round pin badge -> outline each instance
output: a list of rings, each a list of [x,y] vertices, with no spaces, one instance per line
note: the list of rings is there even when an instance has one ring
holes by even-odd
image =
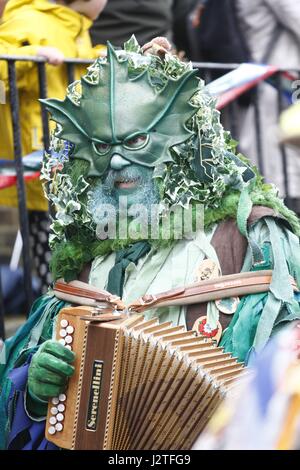
[[[205,259],[198,267],[196,271],[196,281],[199,282],[219,277],[219,271],[218,267],[216,263],[210,259]]]
[[[227,315],[233,315],[236,311],[238,307],[240,300],[238,297],[231,297],[229,298],[217,300],[216,299],[215,304],[219,311]]]
[[[219,321],[217,322],[217,326],[216,328],[212,328],[207,322],[207,318],[206,316],[202,316],[197,319],[194,324],[192,330],[197,332],[198,335],[208,339],[217,344],[219,343],[222,333],[222,327]]]

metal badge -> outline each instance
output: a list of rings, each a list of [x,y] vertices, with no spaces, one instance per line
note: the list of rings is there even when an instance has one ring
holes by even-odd
[[[217,300],[216,299],[215,304],[219,311],[227,315],[233,315],[236,311],[238,307],[240,301],[239,297],[231,297],[229,298]]]
[[[222,335],[222,327],[219,321],[217,323],[217,327],[213,329],[207,322],[207,317],[205,316],[200,316],[195,322],[192,328],[193,331],[196,331],[199,336],[203,336],[203,337],[217,345],[218,345]]]
[[[205,259],[200,265],[197,269],[196,274],[196,281],[199,282],[219,277],[219,271],[218,267],[216,263],[210,259]]]

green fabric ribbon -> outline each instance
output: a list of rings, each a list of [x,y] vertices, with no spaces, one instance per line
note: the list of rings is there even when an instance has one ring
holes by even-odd
[[[134,244],[125,249],[119,250],[116,254],[115,264],[109,273],[108,278],[107,290],[112,294],[114,294],[122,298],[123,293],[123,289],[125,277],[125,273],[126,269],[130,263],[137,263],[140,258],[141,258],[149,252],[152,246],[146,241],[142,241]]]
[[[264,309],[261,316],[254,342],[254,346],[257,351],[260,351],[266,344],[271,334],[280,311],[285,304],[289,305],[293,313],[300,315],[300,311],[298,301],[295,300],[294,295],[293,288],[290,281],[290,277],[288,265],[283,247],[283,241],[275,221],[271,217],[266,217],[265,220],[269,230],[269,235],[273,253],[274,263],[272,281],[270,287],[270,292]]]
[[[267,300],[268,294],[264,293],[260,294],[254,294],[246,296],[242,298],[231,322],[228,328],[223,333],[219,346],[224,348],[224,352],[229,352],[241,362],[246,361],[248,353],[252,347],[260,317]]]
[[[245,236],[248,242],[252,257],[252,264],[255,268],[255,266],[263,265],[265,261],[263,253],[259,246],[254,239],[249,236],[247,224],[250,215],[253,207],[253,204],[250,195],[250,191],[254,184],[253,179],[243,190],[241,193],[238,206],[237,215],[237,224],[241,234]]]
[[[271,336],[281,329],[284,325],[300,318],[300,310],[299,306],[300,294],[294,293],[290,281],[290,272],[298,282],[300,271],[298,267],[300,260],[299,239],[284,227],[274,221],[272,217],[265,217],[264,222],[268,228],[267,239],[262,248],[266,264],[271,263],[267,268],[274,270],[269,293],[254,294],[243,297],[229,326],[224,332],[220,344],[226,352],[230,352],[241,361],[249,361],[249,352],[253,351],[260,352],[265,346]],[[255,270],[261,266],[255,266]],[[252,238],[255,233],[252,231]]]

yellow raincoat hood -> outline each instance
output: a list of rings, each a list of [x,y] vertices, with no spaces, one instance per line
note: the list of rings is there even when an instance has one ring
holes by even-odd
[[[51,15],[56,16],[61,22],[65,22],[65,26],[73,28],[75,26],[76,20],[82,24],[83,29],[87,30],[91,27],[92,23],[90,19],[66,6],[58,4],[54,2],[47,0],[9,0],[5,7],[3,16],[3,20],[6,21],[10,19],[15,14],[19,15],[21,7],[23,12],[28,8],[31,12],[33,8],[37,11],[51,13]]]

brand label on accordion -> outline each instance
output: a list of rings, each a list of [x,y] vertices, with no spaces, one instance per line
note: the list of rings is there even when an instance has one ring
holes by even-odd
[[[95,360],[93,364],[92,373],[91,385],[90,387],[89,402],[86,423],[86,429],[92,431],[96,431],[97,427],[98,416],[98,412],[100,397],[102,377],[103,367],[103,361]]]

